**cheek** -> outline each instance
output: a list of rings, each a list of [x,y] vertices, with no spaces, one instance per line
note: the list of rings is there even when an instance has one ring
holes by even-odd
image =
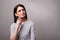
[[[25,15],[25,10],[24,13]]]
[[[18,16],[25,16],[25,13],[18,13]]]
[[[18,14],[16,15],[21,16],[25,15],[25,11],[21,12],[16,13]]]
[[[21,12],[20,15],[25,15],[25,11],[23,12]]]
[[[19,13],[18,12],[18,16],[21,16],[23,14]]]
[[[20,16],[22,14],[18,13],[17,12],[17,16]]]

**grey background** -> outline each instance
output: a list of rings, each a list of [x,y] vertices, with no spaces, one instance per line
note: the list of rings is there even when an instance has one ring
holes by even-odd
[[[21,4],[25,5],[27,11],[28,17],[28,18],[34,22],[35,26],[35,30],[36,40],[60,40],[60,23],[59,25],[60,21],[60,0],[0,0],[0,40],[9,40],[10,34],[10,26],[13,22],[13,12],[14,6],[20,3]]]

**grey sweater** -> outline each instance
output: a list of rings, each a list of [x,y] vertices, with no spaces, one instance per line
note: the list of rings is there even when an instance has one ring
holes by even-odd
[[[18,29],[19,35],[19,36],[18,40],[35,40],[35,34],[34,25],[32,21],[28,20],[23,24],[20,26],[24,26],[19,30]],[[16,27],[16,23],[12,23],[10,27],[10,32],[11,30],[10,35],[11,36],[12,36],[14,32]]]

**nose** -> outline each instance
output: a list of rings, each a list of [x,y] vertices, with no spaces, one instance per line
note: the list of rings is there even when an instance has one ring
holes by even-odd
[[[23,12],[22,9],[21,12]]]
[[[21,10],[21,13],[23,13],[25,12]]]

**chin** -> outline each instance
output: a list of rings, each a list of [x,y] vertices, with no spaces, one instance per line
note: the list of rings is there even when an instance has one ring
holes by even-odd
[[[24,18],[26,16],[21,16],[21,18]]]

